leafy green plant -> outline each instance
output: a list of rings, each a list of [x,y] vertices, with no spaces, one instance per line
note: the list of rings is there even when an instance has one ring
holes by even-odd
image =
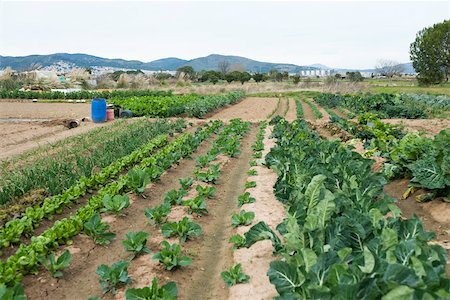
[[[107,231],[110,227],[110,225],[106,223],[101,221],[100,214],[96,213],[90,218],[88,222],[84,223],[84,233],[92,237],[96,244],[105,245],[110,243],[112,239],[116,238],[116,234]]]
[[[184,243],[188,238],[195,237],[199,237],[202,232],[200,225],[193,222],[188,218],[184,217],[181,221],[177,222],[167,222],[161,226],[161,230],[164,237],[179,236],[181,243]]]
[[[128,267],[129,263],[125,261],[119,261],[112,264],[111,268],[110,266],[103,264],[97,268],[96,272],[100,277],[99,281],[101,285],[103,293],[106,293],[110,291],[114,294],[116,293],[116,287],[128,284],[132,281],[128,274]]]
[[[252,176],[256,176],[258,174],[257,171],[258,170],[252,169],[251,169],[247,171],[247,175]]]
[[[160,224],[164,222],[171,211],[171,205],[166,202],[162,204],[153,208],[146,208],[144,211],[145,216],[149,219],[154,221],[156,224]]]
[[[236,249],[244,247],[246,243],[246,241],[245,237],[239,234],[234,234],[236,235],[231,236],[229,240],[229,242],[234,244],[233,247],[233,249]]]
[[[213,198],[215,193],[217,189],[216,187],[212,186],[206,186],[202,187],[201,185],[197,185],[196,188],[196,190],[199,196],[203,196],[209,198]]]
[[[162,286],[158,288],[158,282],[157,278],[153,278],[151,286],[140,288],[136,288],[128,289],[125,294],[125,300],[158,300],[160,299],[165,300],[174,300],[178,299],[178,289],[175,282],[169,282]]]
[[[187,200],[183,202],[183,206],[185,206],[189,207],[189,214],[195,213],[199,215],[204,215],[208,213],[208,210],[207,210],[204,196],[198,195],[195,198]]]
[[[257,166],[257,164],[256,159],[255,161],[254,159],[250,161],[249,164],[251,167],[256,166]]]
[[[241,264],[237,264],[233,266],[229,269],[229,270],[221,272],[221,276],[224,281],[228,286],[232,286],[241,283],[249,282],[247,281],[251,278],[250,277],[241,271]]]
[[[180,185],[181,185],[183,190],[187,190],[191,187],[195,180],[194,178],[190,177],[186,178],[180,178],[179,181]]]
[[[214,160],[215,156],[208,154],[206,155],[205,155],[197,157],[196,162],[196,166],[200,168],[204,168],[205,167],[213,160]]]
[[[255,213],[250,211],[248,212],[244,211],[246,210],[242,210],[238,213],[233,213],[232,218],[232,226],[235,227],[242,226],[246,226],[251,224],[255,216]]]
[[[256,187],[256,182],[254,181],[246,181],[244,186],[245,186],[246,189]]]
[[[185,189],[175,190],[177,189],[172,189],[164,194],[164,202],[170,205],[179,205],[182,203],[182,199],[187,193]]]
[[[150,234],[146,232],[142,231],[138,231],[140,232],[130,232],[126,234],[126,239],[122,241],[122,245],[123,244],[126,251],[131,252],[133,253],[133,257],[143,253],[151,253],[150,249],[146,247],[147,240],[150,236]]]
[[[170,245],[167,241],[162,241],[161,244],[163,248],[160,252],[156,253],[152,258],[160,261],[159,262],[163,264],[167,270],[171,270],[178,267],[188,266],[192,263],[192,259],[188,257],[183,255],[181,246],[175,243]]]
[[[112,197],[108,194],[107,194],[103,197],[102,201],[104,208],[101,210],[104,212],[111,212],[115,214],[119,214],[122,210],[128,207],[129,207],[130,203],[128,195],[116,195]]]
[[[215,184],[220,174],[220,164],[211,164],[207,171],[203,171],[199,169],[195,170],[195,174],[198,180],[208,183],[212,183]]]
[[[137,194],[141,194],[144,193],[146,185],[151,181],[151,178],[149,174],[144,170],[140,169],[133,169],[128,172],[129,178],[129,183],[132,188]]]
[[[0,299],[3,300],[26,300],[27,298],[24,292],[24,290],[23,286],[17,283],[12,287],[7,287],[4,283],[0,283]]]
[[[258,159],[262,158],[262,152],[261,151],[257,151],[259,152],[255,152],[252,156],[254,157],[252,158]]]
[[[67,250],[65,250],[56,260],[54,252],[52,253],[46,257],[47,256],[40,256],[38,257],[38,261],[51,273],[53,277],[57,278],[62,277],[63,273],[61,271],[68,267],[72,261],[72,257],[71,253]]]
[[[251,197],[249,192],[245,192],[245,193],[238,196],[238,207],[240,207],[245,204],[252,203],[253,203],[257,200],[253,197]]]

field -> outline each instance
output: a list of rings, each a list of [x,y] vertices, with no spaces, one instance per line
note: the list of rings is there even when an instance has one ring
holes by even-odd
[[[280,295],[286,299],[450,299],[450,268],[447,257],[450,252],[450,178],[449,157],[450,130],[448,97],[399,95],[346,95],[294,90],[268,93],[262,91],[256,96],[234,91],[213,95],[174,94],[142,95],[122,94],[113,96],[111,101],[131,110],[139,117],[100,124],[86,122],[69,131],[58,120],[89,117],[89,103],[0,102],[2,137],[0,163],[0,296],[25,293],[29,299],[136,299],[269,299]]]

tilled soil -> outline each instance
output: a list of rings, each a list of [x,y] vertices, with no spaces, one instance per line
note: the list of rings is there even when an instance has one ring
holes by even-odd
[[[425,132],[430,137],[432,137],[439,133],[442,130],[446,129],[450,129],[450,120],[442,119],[382,119],[382,121],[389,124],[402,125],[404,126],[404,130],[408,132],[413,131],[418,131]]]
[[[296,103],[294,99],[293,98],[289,98],[289,109],[285,117],[286,120],[290,122],[291,122],[297,119],[296,107]]]
[[[17,102],[10,102],[0,101],[0,118],[38,119],[50,119],[73,118],[77,119],[91,116],[91,104],[85,103],[49,103]]]
[[[311,108],[308,104],[303,101],[300,101],[302,106],[304,116],[302,117],[307,121],[314,122],[316,119],[313,112]]]
[[[248,97],[236,104],[228,107],[212,115],[209,119],[218,119],[227,120],[235,118],[240,118],[247,121],[257,121],[264,120],[275,108],[277,104],[278,98],[266,98]]]

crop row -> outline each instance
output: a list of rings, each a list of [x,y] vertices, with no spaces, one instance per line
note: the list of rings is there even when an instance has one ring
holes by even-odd
[[[402,299],[442,299],[450,297],[450,282],[445,273],[447,254],[441,246],[427,243],[436,235],[425,231],[419,218],[403,219],[399,209],[393,204],[395,200],[386,196],[383,191],[384,179],[381,174],[371,172],[372,161],[364,158],[345,147],[337,141],[332,142],[318,139],[301,119],[290,124],[284,120],[280,120],[273,131],[278,143],[266,157],[267,164],[279,174],[275,189],[276,197],[287,207],[288,217],[276,228],[284,237],[281,253],[283,258],[272,262],[268,273],[269,279],[283,299]]]
[[[124,90],[102,91],[79,91],[67,92],[67,93],[59,91],[26,91],[14,90],[12,91],[0,90],[0,99],[81,99],[104,98],[108,99],[115,97],[149,96],[168,96],[172,95],[172,91],[137,90]]]
[[[32,237],[29,245],[21,244],[16,253],[0,264],[0,277],[2,281],[10,285],[20,280],[26,273],[36,271],[38,264],[38,257],[45,255],[55,248],[68,242],[83,229],[86,222],[103,208],[107,205],[117,205],[122,206],[121,201],[129,198],[127,197],[115,197],[137,188],[142,183],[141,179],[148,178],[152,181],[157,180],[162,174],[167,169],[183,157],[187,157],[207,138],[219,127],[221,123],[213,122],[211,126],[207,126],[203,129],[198,129],[194,135],[187,133],[182,134],[152,156],[143,159],[138,166],[135,167],[126,174],[121,176],[115,181],[110,183],[105,186],[95,195],[90,198],[85,206],[81,207],[73,214],[69,217],[55,222],[53,226],[42,233],[41,235]],[[141,175],[134,179],[133,173]]]
[[[310,101],[307,98],[303,98],[303,100],[312,110],[315,117],[315,118],[319,119],[323,118],[323,115],[315,104]]]
[[[138,116],[161,117],[169,117],[182,114],[186,114],[191,117],[196,117],[200,118],[210,111],[214,110],[228,104],[232,104],[236,102],[245,95],[243,92],[231,92],[225,95],[199,95],[193,94],[185,95],[163,96],[128,97],[124,98],[120,97],[111,99],[110,102],[120,106],[124,109],[128,109],[132,111],[134,115]]]

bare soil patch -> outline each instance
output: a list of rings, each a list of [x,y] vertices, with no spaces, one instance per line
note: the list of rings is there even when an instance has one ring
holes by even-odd
[[[78,118],[89,117],[91,114],[91,105],[87,103],[49,103],[17,102],[6,102],[0,101],[0,118],[36,119],[49,119],[72,118]]]
[[[240,118],[247,121],[256,121],[265,120],[268,115],[275,109],[278,99],[276,98],[267,98],[249,97],[234,105],[224,109],[212,115],[209,119],[218,119],[227,120],[235,118]]]
[[[286,120],[290,122],[291,122],[297,119],[296,107],[296,103],[294,99],[292,98],[290,98],[288,99],[289,103],[289,109],[285,117]]]
[[[307,121],[314,122],[316,119],[313,112],[311,108],[308,104],[303,101],[300,100],[300,102],[302,106],[304,117],[305,120]]]
[[[446,129],[450,129],[450,120],[442,119],[383,119],[382,121],[389,124],[401,125],[404,126],[404,130],[408,132],[415,131],[419,131],[423,132],[428,133],[428,136],[433,136],[437,134],[442,130]]]

